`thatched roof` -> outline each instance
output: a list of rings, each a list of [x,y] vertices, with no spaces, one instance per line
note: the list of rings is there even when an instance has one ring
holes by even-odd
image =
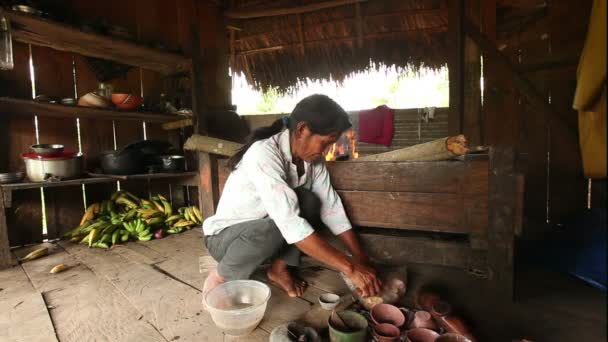
[[[448,59],[447,31],[448,27],[447,0],[260,0],[233,0],[225,13],[229,20],[230,34],[231,68],[233,72],[244,74],[250,83],[260,88],[274,86],[284,90],[297,85],[299,79],[332,79],[340,81],[350,74],[368,68],[370,61],[380,64],[417,68],[421,66],[436,68],[446,64]],[[338,2],[344,5],[303,13],[260,17],[260,13],[273,9],[314,6]],[[502,13],[510,9],[534,9],[545,2],[537,0],[498,0],[498,10]]]
[[[368,67],[370,60],[390,65],[439,67],[447,62],[446,48],[447,12],[445,1],[435,0],[376,0],[359,3],[361,15],[357,16],[357,5],[352,4],[308,13],[237,20],[232,23],[241,31],[234,31],[231,64],[232,71],[245,74],[249,82],[259,87],[276,86],[285,89],[295,85],[299,78],[328,79],[342,80],[345,76]],[[294,6],[295,1],[242,0],[235,3],[233,10],[262,9]],[[310,1],[301,1],[302,5],[320,2]]]

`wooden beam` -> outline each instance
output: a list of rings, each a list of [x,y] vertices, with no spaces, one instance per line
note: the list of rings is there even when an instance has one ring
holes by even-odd
[[[487,37],[479,31],[478,27],[466,19],[464,25],[466,34],[475,42],[488,57],[492,59],[504,70],[512,77],[516,87],[522,96],[534,107],[545,115],[547,120],[554,121],[563,128],[565,133],[569,135],[568,139],[571,141],[576,141],[576,136],[577,128],[569,124],[568,113],[563,113],[554,108],[536,88],[533,84],[524,77],[511,62],[508,57],[498,50],[494,43]]]
[[[463,130],[464,114],[464,33],[463,29],[464,11],[464,0],[452,0],[448,2],[448,33],[450,42],[448,67],[449,71],[449,98],[450,114],[448,122],[448,134],[453,135],[462,134]]]
[[[298,14],[306,13],[357,3],[368,1],[366,0],[332,0],[324,2],[315,3],[299,6],[277,8],[259,9],[231,10],[225,11],[224,14],[227,18],[236,19],[249,19],[274,16],[278,16]]]

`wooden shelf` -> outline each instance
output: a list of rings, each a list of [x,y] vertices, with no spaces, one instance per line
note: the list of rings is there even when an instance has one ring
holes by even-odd
[[[181,118],[177,115],[151,112],[144,112],[124,111],[108,109],[77,106],[70,106],[58,104],[53,104],[28,100],[0,97],[0,113],[8,115],[33,115],[55,117],[61,117],[91,119],[124,120],[132,120],[152,122],[169,122]]]
[[[106,177],[115,180],[129,180],[152,179],[174,178],[181,177],[189,177],[194,176],[199,173],[195,171],[185,171],[187,172],[165,173],[138,174],[136,175],[114,175],[91,173],[87,173],[92,177],[97,178],[101,178]]]
[[[11,21],[13,39],[20,42],[43,46],[58,50],[72,52],[87,56],[100,58],[147,69],[158,71],[164,74],[169,74],[191,70],[191,60],[181,55],[158,50],[117,38],[94,33],[80,31],[78,28],[32,15],[13,11],[0,8],[0,9]]]
[[[184,180],[176,182],[179,185],[198,186],[195,176],[199,173],[195,171],[187,171],[189,172],[145,174],[122,176],[114,175],[101,175],[93,177],[52,182],[27,182],[8,184],[0,184],[0,201],[3,200],[4,208],[10,208],[12,205],[12,192],[17,191],[30,189],[47,188],[75,186],[79,186],[83,184],[88,184],[111,183],[121,180],[131,180],[179,178],[184,178]]]
[[[105,177],[95,177],[93,178],[87,178],[67,180],[63,181],[47,182],[29,182],[6,184],[0,184],[0,187],[5,191],[13,191],[30,189],[43,188],[63,187],[68,186],[77,186],[82,184],[86,184],[107,183],[115,182],[116,180],[111,178]]]

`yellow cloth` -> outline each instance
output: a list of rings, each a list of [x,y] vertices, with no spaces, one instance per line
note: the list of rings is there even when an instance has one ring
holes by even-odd
[[[585,45],[580,58],[577,73],[577,87],[573,107],[579,111],[579,139],[585,176],[589,178],[606,178],[607,169],[606,142],[607,125],[606,116],[606,73],[607,27],[606,0],[594,0]]]

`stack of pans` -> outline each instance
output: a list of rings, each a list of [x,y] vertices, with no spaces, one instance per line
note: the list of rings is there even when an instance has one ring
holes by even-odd
[[[18,182],[22,180],[24,176],[22,172],[14,172],[12,173],[0,173],[0,184],[5,184],[14,183]]]

